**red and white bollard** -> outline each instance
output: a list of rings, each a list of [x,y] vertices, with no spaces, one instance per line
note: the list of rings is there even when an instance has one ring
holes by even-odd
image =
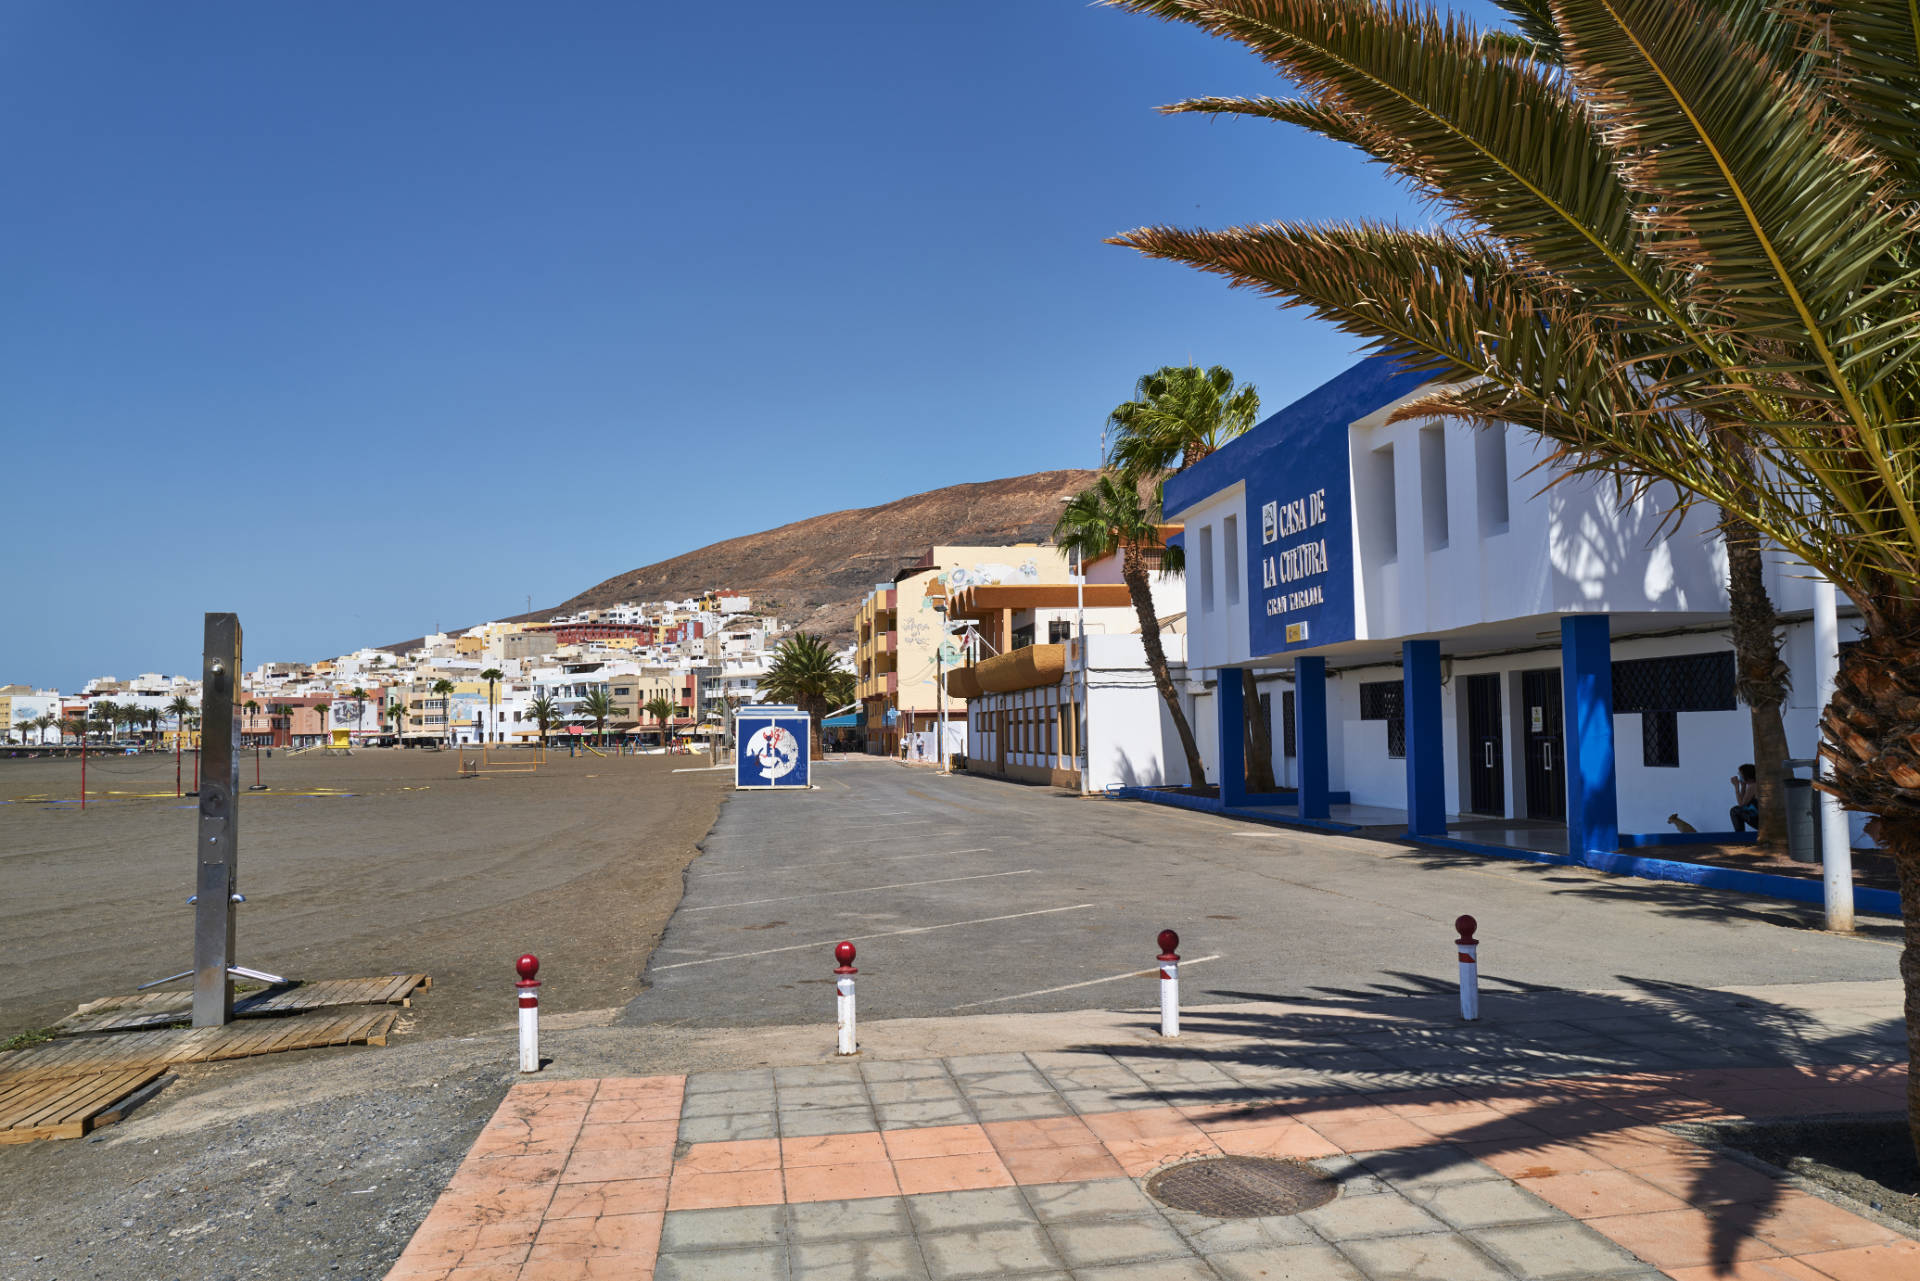
[[[541,985],[536,977],[539,967],[539,959],[531,954],[523,954],[516,962],[516,969],[520,977],[516,985],[518,996],[519,1042],[519,1070],[524,1073],[537,1072],[540,1068],[538,1030],[538,990]]]
[[[1157,939],[1161,952],[1157,959],[1159,963],[1161,1017],[1161,1035],[1168,1037],[1179,1036],[1179,997],[1178,962],[1180,958],[1175,950],[1179,944],[1179,936],[1174,930],[1162,930]]]
[[[837,1054],[850,1055],[857,1053],[855,986],[854,976],[858,971],[852,964],[857,952],[852,941],[842,941],[836,945],[834,955],[839,964],[835,970],[836,982],[838,1030]]]
[[[1459,971],[1461,1017],[1468,1022],[1479,1019],[1479,1002],[1477,960],[1477,940],[1473,937],[1478,924],[1472,915],[1462,915],[1456,919],[1455,926],[1459,936],[1456,941]]]

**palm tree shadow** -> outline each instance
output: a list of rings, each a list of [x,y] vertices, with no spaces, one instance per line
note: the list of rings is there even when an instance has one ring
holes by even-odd
[[[1133,1045],[1116,1055],[1148,1082],[1133,1098],[1182,1107],[1197,1120],[1322,1122],[1350,1142],[1369,1142],[1365,1121],[1408,1121],[1436,1138],[1394,1143],[1397,1124],[1376,1127],[1383,1146],[1363,1153],[1336,1179],[1368,1174],[1403,1185],[1482,1161],[1512,1178],[1537,1179],[1586,1168],[1566,1163],[1581,1152],[1606,1160],[1608,1152],[1653,1174],[1709,1217],[1709,1263],[1717,1276],[1731,1274],[1739,1250],[1782,1202],[1785,1185],[1742,1164],[1718,1158],[1663,1126],[1731,1117],[1780,1086],[1762,1084],[1753,1064],[1785,1069],[1882,1062],[1895,1058],[1905,1030],[1897,1018],[1839,1031],[1799,1010],[1743,994],[1621,976],[1619,991],[1574,991],[1501,981],[1483,983],[1493,1014],[1472,1025],[1457,1018],[1457,988],[1422,975],[1390,972],[1377,984],[1314,988],[1306,996],[1214,989],[1207,997],[1255,1004],[1195,1010],[1182,1018],[1182,1039]],[[1196,1043],[1190,1033],[1231,1039]],[[1110,1047],[1083,1045],[1082,1052],[1112,1052]]]

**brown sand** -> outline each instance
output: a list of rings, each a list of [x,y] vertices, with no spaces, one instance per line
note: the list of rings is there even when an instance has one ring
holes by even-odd
[[[395,972],[429,972],[435,984],[413,1010],[414,1035],[463,1035],[513,1019],[513,958],[528,950],[542,958],[543,1009],[555,1014],[620,1005],[635,995],[646,959],[682,893],[682,874],[725,796],[726,772],[672,773],[706,757],[554,757],[536,773],[457,778],[454,753],[359,748],[349,757],[275,755],[261,767],[269,792],[241,794],[238,951],[241,964],[300,978],[354,977]],[[77,798],[78,762],[0,759],[0,810],[0,1037],[51,1023],[85,1000],[125,992],[191,964],[194,801],[175,799],[172,756],[92,758],[88,810],[30,797]],[[351,796],[300,795],[320,788]],[[254,780],[250,756],[241,782]]]

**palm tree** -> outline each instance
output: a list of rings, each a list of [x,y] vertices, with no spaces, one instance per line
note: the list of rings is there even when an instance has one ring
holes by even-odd
[[[84,737],[87,723],[82,714],[75,713],[64,716],[58,721],[63,737],[69,733],[84,745]]]
[[[103,735],[110,741],[119,712],[118,706],[111,700],[105,699],[93,700],[86,713],[88,733]]]
[[[550,727],[560,722],[563,717],[558,705],[553,699],[544,696],[534,698],[529,705],[529,712],[537,723],[541,744],[545,744]]]
[[[663,696],[655,696],[646,703],[643,710],[648,715],[652,716],[659,722],[663,748],[669,745],[669,722],[679,714],[680,708],[674,703]]]
[[[440,697],[445,709],[444,727],[447,744],[451,747],[453,731],[453,711],[452,696],[455,690],[453,682],[445,677],[435,681],[431,687],[431,692]]]
[[[795,705],[810,714],[812,747],[817,755],[821,739],[821,722],[827,713],[854,700],[857,683],[855,676],[840,665],[839,656],[830,644],[819,636],[804,632],[796,632],[779,646],[765,676],[759,681],[759,688],[766,701]]]
[[[364,714],[365,704],[369,697],[368,691],[363,687],[357,685],[349,691],[349,697],[354,701],[354,726],[357,728]]]
[[[45,733],[57,723],[55,717],[45,712],[34,718],[34,724],[40,733],[42,745],[45,743]]]
[[[151,746],[156,750],[160,749],[159,730],[159,724],[164,716],[164,710],[156,706],[148,706],[144,712],[144,720],[148,730]]]
[[[1811,4],[1793,0],[1502,0],[1518,31],[1486,37],[1461,18],[1349,0],[1116,0],[1245,43],[1306,92],[1303,99],[1202,99],[1175,109],[1252,115],[1303,124],[1360,148],[1452,214],[1448,230],[1417,232],[1377,225],[1275,226],[1217,233],[1148,228],[1119,238],[1151,255],[1188,262],[1307,309],[1451,384],[1395,411],[1399,420],[1449,415],[1480,424],[1514,422],[1551,440],[1562,472],[1609,474],[1631,495],[1664,483],[1678,491],[1676,518],[1695,502],[1712,504],[1741,558],[1762,539],[1833,583],[1859,610],[1866,638],[1843,655],[1835,695],[1822,720],[1823,788],[1874,817],[1868,829],[1895,858],[1909,942],[1900,960],[1910,1014],[1909,1122],[1920,1150],[1920,750],[1913,697],[1920,684],[1920,483],[1910,462],[1920,445],[1920,318],[1912,267],[1920,258],[1920,143],[1910,124],[1920,89],[1920,17],[1910,5],[1863,0]],[[1739,619],[1739,643],[1766,656],[1759,612]],[[1768,664],[1741,655],[1742,690],[1759,696]]]
[[[597,686],[589,690],[576,709],[577,715],[594,723],[600,746],[605,747],[604,730],[606,721],[616,713],[617,707],[611,695],[604,686]]]
[[[495,723],[495,691],[498,682],[504,679],[504,673],[499,669],[490,667],[481,673],[481,678],[488,682],[488,737],[499,737],[493,730]]]
[[[250,720],[259,710],[259,704],[256,700],[249,698],[243,703],[243,709]]]
[[[23,745],[28,742],[28,734],[37,726],[34,718],[23,717],[15,721],[14,728],[20,732]]]
[[[1148,493],[1167,473],[1183,471],[1252,427],[1258,419],[1260,400],[1253,385],[1236,386],[1231,372],[1218,364],[1203,371],[1190,365],[1164,367],[1137,380],[1136,399],[1119,405],[1108,418],[1112,443],[1106,460],[1125,481]],[[1255,671],[1241,669],[1246,780],[1252,793],[1272,792],[1277,786],[1273,772],[1271,726],[1259,698]]]
[[[1109,471],[1102,473],[1091,486],[1068,501],[1053,531],[1056,544],[1087,562],[1121,551],[1122,575],[1139,622],[1143,646],[1157,688],[1169,712],[1185,756],[1190,781],[1195,788],[1205,785],[1204,768],[1194,735],[1172,681],[1148,579],[1147,553],[1161,546],[1157,508],[1142,503],[1137,488]],[[1163,552],[1162,572],[1173,572],[1181,563],[1174,548]]]
[[[328,714],[332,705],[330,701],[321,700],[312,705],[318,716],[320,729],[319,734],[318,746],[324,747],[331,742],[328,721]]]
[[[384,714],[386,719],[392,722],[394,735],[397,741],[403,732],[403,722],[406,714],[404,703],[395,696],[395,700],[388,704]]]

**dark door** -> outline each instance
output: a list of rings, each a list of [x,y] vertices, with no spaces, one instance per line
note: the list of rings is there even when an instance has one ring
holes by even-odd
[[[1504,747],[1499,674],[1477,674],[1466,677],[1466,687],[1469,751],[1470,810],[1475,813],[1502,816],[1506,814],[1504,787]]]
[[[1562,726],[1561,677],[1557,668],[1522,672],[1526,792],[1526,814],[1529,819],[1564,821],[1566,812]]]

